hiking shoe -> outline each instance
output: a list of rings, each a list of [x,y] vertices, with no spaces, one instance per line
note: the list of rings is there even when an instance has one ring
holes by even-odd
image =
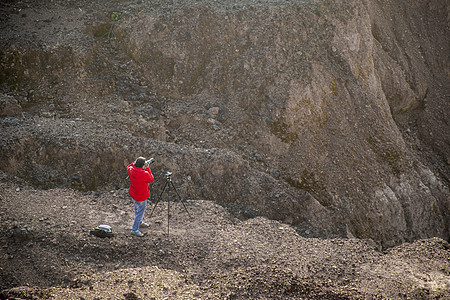
[[[151,225],[147,224],[149,223],[141,222],[139,226],[140,227],[145,228],[147,228]]]
[[[142,237],[145,235],[138,230],[136,231],[132,231],[131,234],[135,236]]]

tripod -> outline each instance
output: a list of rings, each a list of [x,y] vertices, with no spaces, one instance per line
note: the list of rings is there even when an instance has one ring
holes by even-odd
[[[193,218],[187,209],[187,208],[184,202],[181,198],[177,190],[172,181],[171,177],[172,173],[168,172],[164,175],[166,175],[166,181],[164,186],[160,194],[159,199],[155,204],[153,208],[149,217],[150,219],[159,202],[162,201],[162,196],[164,192],[170,188],[170,186],[172,187],[178,197],[179,201],[183,204],[183,206],[190,218]],[[167,234],[169,235],[170,212],[170,198],[168,195],[168,205],[167,226]]]

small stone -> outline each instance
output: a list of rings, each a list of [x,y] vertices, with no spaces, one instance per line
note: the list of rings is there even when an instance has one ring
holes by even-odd
[[[219,114],[219,112],[220,108],[218,107],[211,107],[208,111],[210,114],[215,116]]]

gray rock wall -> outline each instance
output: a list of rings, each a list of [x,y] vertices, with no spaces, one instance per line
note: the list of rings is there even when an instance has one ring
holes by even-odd
[[[67,185],[82,189],[126,187],[122,169],[135,156],[150,153],[160,156],[159,175],[167,168],[180,174],[180,184],[186,197],[213,199],[244,217],[263,215],[295,225],[302,234],[309,236],[353,235],[373,239],[387,246],[414,239],[435,236],[449,238],[448,164],[449,160],[448,115],[448,31],[445,2],[355,1],[297,1],[288,4],[274,1],[227,3],[178,1],[174,2],[105,4],[104,11],[69,8],[77,19],[65,36],[46,38],[46,30],[63,30],[64,26],[56,22],[44,22],[33,36],[3,34],[2,70],[2,99],[13,97],[23,110],[26,121],[4,118],[5,133],[2,144],[2,170],[27,178],[42,186]],[[120,20],[111,22],[111,11],[121,11]],[[2,107],[11,106],[11,101],[2,100]],[[23,158],[33,162],[32,167],[22,162]],[[37,49],[33,40],[38,40],[43,45]]]
[[[277,5],[227,8],[206,6],[177,8],[173,14],[162,16],[144,14],[123,24],[126,51],[144,66],[142,73],[156,87],[170,87],[169,95],[174,102],[193,101],[198,109],[202,109],[202,101],[214,99],[226,108],[227,116],[220,124],[232,137],[224,147],[256,153],[262,162],[257,168],[275,170],[281,179],[295,187],[312,193],[325,209],[337,209],[346,218],[351,230],[358,236],[371,237],[392,244],[429,232],[439,235],[448,235],[448,222],[444,216],[446,197],[437,196],[438,191],[425,190],[414,166],[418,160],[405,141],[394,116],[420,110],[428,89],[438,87],[443,71],[437,65],[444,63],[434,48],[444,45],[434,37],[438,45],[430,46],[423,34],[429,33],[432,11],[443,5],[394,3],[348,1],[339,4],[319,1]],[[213,131],[211,145],[220,144],[220,138]],[[200,134],[190,139],[211,139]],[[175,109],[173,118],[184,114]],[[423,25],[416,25],[418,19],[424,21]],[[175,129],[174,135],[183,134]],[[208,136],[212,130],[202,132]]]

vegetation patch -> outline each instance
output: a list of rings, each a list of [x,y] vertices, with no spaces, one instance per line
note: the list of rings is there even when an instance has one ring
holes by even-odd
[[[316,196],[319,203],[325,207],[332,205],[332,199],[328,197],[323,193],[326,189],[322,182],[317,181],[316,175],[313,171],[309,171],[305,169],[302,173],[300,177],[300,181],[296,179],[289,177],[285,179],[287,183],[291,186],[295,188],[300,189],[307,191]]]
[[[334,96],[337,96],[338,95],[336,82],[334,79],[331,83],[330,88],[331,91]]]
[[[388,165],[392,169],[393,173],[397,175],[405,171],[404,166],[402,162],[403,160],[403,156],[401,152],[394,146],[389,144],[385,141],[379,140],[372,136],[369,136],[367,140],[371,148],[380,159],[382,161]]]
[[[284,142],[287,143],[291,143],[298,139],[298,135],[296,132],[292,132],[287,124],[279,120],[278,120],[276,121],[275,121],[270,125],[270,129],[271,133],[275,135],[279,138]]]

